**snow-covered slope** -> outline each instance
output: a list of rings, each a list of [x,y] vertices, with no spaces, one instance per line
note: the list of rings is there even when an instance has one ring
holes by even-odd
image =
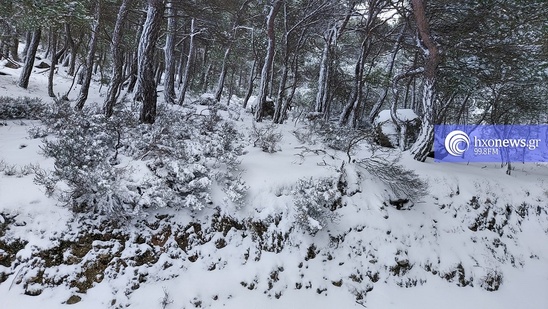
[[[538,164],[517,165],[510,177],[497,164],[475,165],[419,163],[403,154],[400,164],[413,171],[428,184],[428,194],[398,210],[398,197],[389,186],[362,166],[372,154],[364,144],[352,153],[353,162],[349,163],[346,153],[329,149],[312,139],[303,145],[292,132],[302,127],[291,123],[276,127],[283,137],[279,145],[282,151],[267,153],[249,144],[241,157],[242,177],[249,187],[245,205],[239,209],[224,206],[222,192],[213,192],[214,205],[201,211],[160,209],[148,211],[148,216],[117,224],[98,216],[88,217],[76,216],[43,193],[44,189],[34,185],[31,164],[51,170],[53,161],[40,156],[40,139],[28,139],[26,130],[39,122],[8,120],[0,128],[0,161],[3,165],[0,179],[0,308],[59,308],[68,303],[75,308],[460,308],[548,308],[548,233],[547,194],[548,166]],[[299,211],[295,205],[299,182],[309,179],[315,184],[325,178],[340,183],[334,221],[328,221],[313,235],[297,221]],[[32,74],[30,90],[22,90],[14,86],[18,71],[0,67],[7,75],[0,75],[1,95],[46,97],[45,75]],[[251,117],[242,111],[236,126],[247,136],[251,130]],[[70,79],[60,76],[56,88],[62,93],[70,84]],[[102,102],[100,89],[95,85],[89,103]]]

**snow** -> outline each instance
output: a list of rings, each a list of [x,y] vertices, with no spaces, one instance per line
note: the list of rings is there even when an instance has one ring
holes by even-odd
[[[396,112],[399,119],[403,121],[408,121],[413,120],[418,118],[418,117],[412,109],[398,109]],[[390,110],[383,110],[379,112],[379,114],[375,120],[375,124],[381,124],[387,121],[391,121]]]
[[[162,308],[160,303],[166,292],[171,303],[166,308],[246,308],[500,308],[548,308],[548,217],[546,209],[548,166],[539,164],[518,164],[510,177],[496,164],[419,163],[404,153],[400,163],[413,170],[429,184],[429,192],[409,210],[398,210],[386,203],[391,196],[386,186],[355,165],[345,164],[347,189],[355,193],[342,197],[345,206],[336,210],[340,218],[312,236],[293,225],[294,207],[291,192],[299,179],[338,177],[346,154],[325,148],[326,153],[303,153],[302,145],[292,133],[297,128],[291,122],[277,127],[283,136],[278,153],[267,153],[249,144],[241,157],[242,179],[249,188],[245,203],[241,209],[225,208],[220,213],[241,221],[268,222],[260,237],[251,230],[233,228],[220,232],[206,225],[215,215],[214,208],[205,208],[199,212],[160,210],[150,210],[149,223],[162,215],[172,216],[155,229],[145,224],[124,224],[120,229],[130,235],[125,243],[120,238],[92,240],[90,249],[79,263],[48,267],[31,264],[38,251],[56,247],[61,239],[75,239],[87,222],[52,198],[45,196],[44,189],[32,183],[34,175],[0,175],[0,227],[14,219],[0,239],[23,239],[28,243],[16,253],[20,265],[0,266],[0,272],[7,271],[8,278],[0,284],[1,308],[58,308],[74,294],[82,298],[72,308]],[[47,169],[53,168],[53,161],[42,156],[40,150],[41,140],[28,138],[27,129],[40,122],[7,120],[0,128],[0,162],[18,168],[31,164]],[[43,291],[37,296],[27,296],[21,279],[32,279],[42,270],[52,278],[77,277],[86,263],[116,251],[114,262],[123,260],[128,266],[109,266],[101,274],[104,278],[82,294],[76,288],[61,284],[57,286],[33,286]],[[15,86],[19,71],[0,66],[0,70],[10,75],[0,75],[1,95],[42,97],[48,103],[46,88],[47,76],[39,70],[32,74],[28,91]],[[481,278],[494,270],[503,274],[503,283],[497,291],[487,291],[480,286]],[[453,272],[459,264],[465,269],[464,279],[472,278],[473,285],[459,286],[458,276],[449,282],[438,275]],[[501,228],[496,232],[483,227],[474,232],[471,227],[484,213]],[[55,84],[55,92],[64,93],[72,81],[61,68]],[[236,122],[242,133],[249,134],[253,115],[243,112]],[[93,83],[88,104],[101,103],[106,90]],[[276,245],[278,235],[288,234],[279,252],[258,247],[258,238],[263,238],[263,246]],[[147,252],[160,253],[156,263],[138,263],[136,258]],[[185,250],[180,248],[174,236],[188,233],[189,245]],[[141,177],[146,169],[143,163],[132,162],[135,178]],[[400,119],[411,120],[417,117],[411,110],[398,110]],[[354,153],[353,158],[367,158],[372,154],[365,146]],[[375,123],[390,122],[389,111],[382,111]],[[212,200],[219,204],[225,199],[221,190],[214,190]],[[363,305],[356,300],[356,293],[364,293]],[[77,85],[69,97],[74,100],[79,90]],[[518,215],[521,205],[526,205],[524,217]],[[392,270],[399,267],[404,275],[394,275]],[[63,259],[68,260],[73,253],[65,251]],[[200,241],[201,232],[211,240]],[[191,222],[201,222],[201,231],[195,226]],[[145,282],[137,282],[139,275],[147,278]],[[315,219],[309,219],[311,225],[320,224]],[[204,186],[209,179],[197,180]],[[474,200],[478,201],[477,209],[471,206]],[[433,271],[424,271],[429,263]],[[376,273],[379,279],[375,282],[371,279]],[[318,143],[307,147],[322,148]],[[146,241],[136,241],[139,234]],[[512,212],[505,216],[507,205]],[[0,259],[7,252],[0,250]],[[170,233],[161,234],[165,227]],[[224,240],[225,246],[216,245]]]

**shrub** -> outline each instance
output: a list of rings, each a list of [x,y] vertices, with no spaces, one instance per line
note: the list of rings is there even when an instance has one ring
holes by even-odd
[[[334,211],[341,202],[341,193],[337,187],[337,180],[328,178],[315,179],[299,179],[293,194],[294,198],[294,203],[296,210],[296,224],[311,234],[314,234],[326,227],[331,222],[335,221],[338,217]]]
[[[272,153],[282,150],[278,144],[282,138],[282,134],[276,131],[276,124],[270,124],[262,127],[258,127],[254,122],[252,126],[251,138],[253,142],[254,147],[259,147],[265,152]]]
[[[239,164],[237,158],[241,153],[240,136],[231,123],[222,121],[215,113],[206,116],[160,108],[156,122],[151,125],[138,124],[137,111],[127,108],[117,110],[112,117],[106,118],[97,110],[87,108],[78,113],[62,102],[53,107],[44,121],[47,127],[57,137],[45,139],[43,149],[44,154],[55,159],[55,169],[50,173],[42,171],[35,176],[35,182],[46,187],[46,192],[53,194],[57,183],[64,183],[66,188],[61,195],[61,200],[72,206],[76,212],[95,212],[125,216],[132,215],[147,207],[169,207],[199,210],[212,202],[209,193],[213,181],[218,181],[226,192],[230,192],[233,200],[242,199],[235,192],[243,193],[243,188],[237,176]]]
[[[102,115],[88,109],[80,112],[74,110],[72,114],[64,114],[65,116],[49,123],[50,127],[58,136],[52,139],[45,139],[42,149],[44,155],[55,159],[53,172],[49,174],[41,173],[34,178],[36,182],[46,187],[47,192],[53,193],[52,184],[63,181],[68,188],[60,196],[61,200],[72,206],[73,210],[79,212],[86,212],[93,211],[112,214],[126,214],[135,204],[135,194],[128,189],[123,183],[127,172],[126,168],[111,164],[116,158],[119,139],[118,132],[113,128],[115,120],[107,119]]]
[[[497,291],[502,283],[503,281],[503,274],[498,270],[489,270],[486,275],[481,278],[480,279],[480,286],[484,289],[488,291]]]
[[[390,161],[386,159],[377,157],[370,158],[358,161],[357,164],[369,172],[373,176],[389,187],[393,194],[394,200],[405,204],[404,200],[415,201],[421,198],[427,194],[428,186],[418,175],[411,170],[407,169],[401,165],[397,164],[397,161]]]
[[[46,107],[42,100],[38,98],[22,97],[15,98],[4,96],[0,97],[0,120],[17,119],[25,119],[34,120],[39,119]]]

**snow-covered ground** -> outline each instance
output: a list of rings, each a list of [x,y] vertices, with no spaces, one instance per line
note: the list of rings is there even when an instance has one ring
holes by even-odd
[[[45,195],[43,188],[33,184],[33,172],[25,172],[31,164],[46,169],[53,168],[53,161],[40,155],[41,140],[28,138],[27,130],[40,122],[24,120],[0,121],[0,162],[15,173],[0,173],[0,308],[62,308],[67,301],[75,308],[419,308],[548,308],[548,166],[541,164],[518,164],[510,177],[496,163],[480,164],[420,163],[403,154],[400,163],[417,173],[428,185],[428,193],[410,209],[398,210],[388,202],[394,195],[387,186],[355,163],[347,163],[346,153],[325,148],[321,143],[301,143],[292,132],[302,126],[290,122],[277,128],[282,133],[281,152],[267,153],[249,144],[241,157],[242,178],[250,188],[242,209],[222,208],[222,192],[212,196],[216,204],[199,212],[150,209],[150,216],[119,226],[104,226],[98,218],[84,219]],[[341,177],[342,173],[350,192],[342,197],[342,206],[335,211],[339,218],[313,235],[295,226],[294,189],[300,178]],[[31,76],[29,90],[20,89],[15,84],[20,72],[0,66],[0,70],[10,75],[0,75],[0,96],[20,96],[41,97],[47,102],[46,73],[39,69]],[[93,83],[88,102],[101,104],[106,88]],[[65,93],[72,80],[62,72],[56,78],[55,92]],[[249,135],[252,118],[243,111],[237,125],[244,134]],[[353,152],[353,159],[365,159],[372,154],[364,148]],[[79,90],[77,85],[68,97],[74,100]]]

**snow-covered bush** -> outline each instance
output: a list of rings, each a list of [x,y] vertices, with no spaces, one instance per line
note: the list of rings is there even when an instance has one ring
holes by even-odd
[[[53,193],[52,184],[62,182],[68,187],[63,190],[60,199],[72,207],[73,211],[82,212],[96,211],[104,213],[124,215],[133,210],[136,195],[123,185],[127,171],[125,167],[115,165],[110,163],[116,161],[117,149],[120,139],[119,132],[113,129],[113,124],[111,120],[91,110],[85,110],[80,112],[76,111],[55,120],[50,117],[49,129],[56,133],[57,138],[45,139],[42,149],[44,155],[55,159],[53,172],[51,174],[39,173],[35,179],[38,184],[44,185],[49,193]]]
[[[336,123],[325,120],[321,118],[314,118],[309,120],[307,128],[313,134],[317,134],[322,142],[331,149],[343,151],[348,151],[354,146],[353,142],[363,137],[365,133],[363,131],[340,126]],[[306,137],[308,134],[301,132],[300,135]]]
[[[372,157],[370,158],[361,160],[357,162],[358,165],[368,171],[370,174],[383,183],[392,191],[392,199],[396,200],[413,202],[418,200],[429,193],[427,183],[420,178],[414,171],[407,169],[396,161],[392,161],[378,157]]]
[[[253,142],[254,147],[259,147],[265,152],[272,153],[282,150],[278,144],[282,138],[282,134],[276,130],[276,124],[271,124],[260,127],[253,122],[251,134],[251,138]]]
[[[0,120],[17,119],[39,119],[41,115],[45,108],[45,105],[40,98],[21,97],[15,98],[4,96],[0,96]]]
[[[44,121],[53,135],[44,141],[43,154],[55,159],[55,169],[50,173],[42,171],[36,174],[35,181],[45,187],[48,193],[55,193],[55,185],[62,182],[66,188],[60,197],[77,211],[87,212],[91,211],[119,215],[130,215],[143,208],[158,207],[189,208],[197,211],[212,203],[209,194],[212,183],[218,181],[232,201],[241,200],[245,190],[237,178],[239,162],[237,158],[241,153],[241,137],[231,123],[225,122],[215,114],[204,115],[160,108],[157,120],[153,125],[138,124],[137,110],[118,109],[111,118],[104,117],[99,110],[87,109],[79,112],[61,103],[52,108]]]
[[[308,179],[299,179],[299,180],[293,192],[294,202],[296,210],[296,224],[313,235],[327,226],[331,222],[339,218],[334,211],[341,202],[341,193],[337,187],[337,179],[325,178],[316,179],[310,178]]]

